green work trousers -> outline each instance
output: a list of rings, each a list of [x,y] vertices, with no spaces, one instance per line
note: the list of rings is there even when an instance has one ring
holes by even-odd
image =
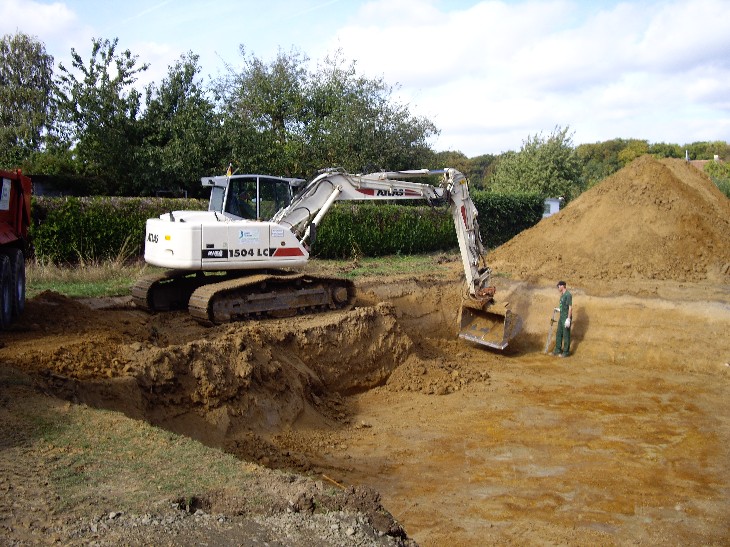
[[[567,316],[563,317],[562,313],[559,319],[556,336],[556,343],[554,351],[555,355],[561,353],[564,355],[569,355],[571,333],[571,329],[565,327],[565,323]]]

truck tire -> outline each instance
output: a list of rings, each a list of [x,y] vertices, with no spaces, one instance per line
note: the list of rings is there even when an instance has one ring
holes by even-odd
[[[12,297],[12,317],[16,318],[22,314],[25,308],[26,292],[25,258],[21,249],[11,249],[3,251],[10,261]]]
[[[0,254],[0,329],[4,330],[8,328],[12,320],[13,302],[12,277],[9,258],[5,254]]]

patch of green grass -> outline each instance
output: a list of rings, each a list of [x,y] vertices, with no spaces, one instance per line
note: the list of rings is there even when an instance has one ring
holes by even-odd
[[[66,419],[61,415],[57,415],[46,412],[42,413],[32,414],[28,416],[30,422],[33,435],[45,442],[52,443],[57,437],[63,433],[66,427]]]
[[[151,272],[155,269],[147,266],[141,261],[126,262],[114,261],[88,262],[75,265],[58,265],[29,262],[26,271],[27,297],[31,298],[42,292],[49,290],[70,297],[89,298],[107,296],[119,296],[128,295],[132,286],[140,276]]]
[[[335,271],[346,278],[355,279],[360,277],[383,276],[409,274],[432,273],[439,270],[446,270],[444,264],[456,260],[460,260],[458,256],[442,253],[430,255],[395,255],[373,258],[358,258],[347,260],[312,260],[313,268],[321,268],[331,271]]]
[[[251,476],[248,464],[218,450],[209,448],[186,437],[156,428],[144,422],[132,420],[117,412],[94,409],[83,406],[71,406],[67,411],[44,415],[34,420],[41,445],[41,452],[51,457],[46,464],[53,487],[58,496],[58,509],[69,509],[89,503],[112,506],[125,510],[138,511],[149,505],[149,500],[192,497],[211,490],[222,489],[235,482],[245,483]]]

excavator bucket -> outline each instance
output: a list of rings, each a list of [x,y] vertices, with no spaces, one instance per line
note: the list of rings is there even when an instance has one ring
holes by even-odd
[[[487,311],[466,306],[462,306],[460,314],[460,326],[459,337],[472,342],[500,350],[505,349],[511,339],[519,333],[522,327],[522,319],[507,308],[504,312],[497,312],[490,307]]]

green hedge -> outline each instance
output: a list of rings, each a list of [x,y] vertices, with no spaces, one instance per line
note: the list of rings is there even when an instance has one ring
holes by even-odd
[[[472,192],[472,198],[479,213],[478,219],[483,243],[489,248],[494,248],[508,241],[524,230],[536,224],[542,219],[544,208],[544,201],[542,197],[536,194],[500,194],[484,192]]]
[[[99,197],[92,198],[61,198],[33,197],[33,224],[31,236],[37,260],[44,262],[68,263],[142,256],[146,220],[174,210],[207,210],[207,201],[195,199]],[[345,258],[355,255],[372,257],[396,254],[416,254],[457,248],[457,241],[452,219],[447,206],[431,207],[349,202],[336,204],[325,217],[317,233],[312,256],[323,258]],[[479,212],[480,229],[484,243],[490,248],[498,246],[539,221],[543,211],[542,198],[532,195],[504,195],[476,192],[473,198]]]
[[[381,205],[368,203],[348,204],[335,204],[322,222],[313,249],[313,255],[324,258],[342,258],[358,254],[370,257],[394,254],[414,254],[453,249],[458,245],[453,221],[447,206],[430,208],[425,206],[407,207],[400,205]],[[479,225],[483,242],[489,248],[497,247],[541,220],[544,208],[543,198],[535,194],[495,194],[484,192],[474,192],[472,198],[479,213]]]
[[[30,233],[36,258],[43,262],[66,263],[112,259],[142,255],[146,220],[172,210],[207,209],[207,201],[195,199],[96,197],[88,198],[65,197],[60,198],[34,197],[32,201],[32,212],[33,224]]]
[[[339,203],[335,205],[325,217],[318,231],[313,248],[313,255],[324,258],[343,258],[355,255],[372,257],[396,254],[416,254],[433,251],[450,249],[456,246],[457,242],[452,220],[446,208],[410,207],[391,205]]]

